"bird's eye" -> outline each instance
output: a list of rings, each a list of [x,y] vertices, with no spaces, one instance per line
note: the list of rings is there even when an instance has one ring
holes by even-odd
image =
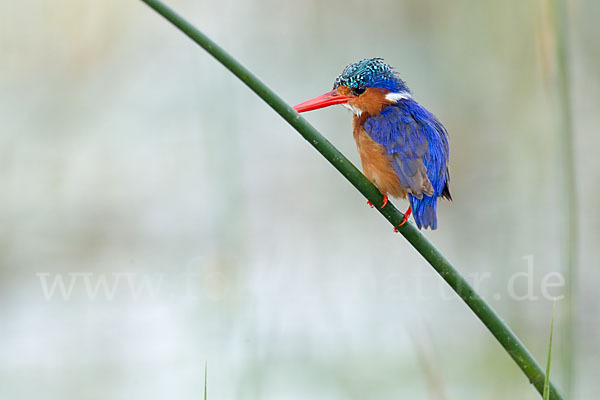
[[[356,88],[352,89],[352,94],[356,96],[359,96],[365,92],[365,89],[363,88]]]

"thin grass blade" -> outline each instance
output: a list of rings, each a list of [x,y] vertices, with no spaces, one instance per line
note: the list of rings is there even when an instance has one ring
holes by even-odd
[[[556,305],[554,301],[553,306],[552,317],[551,324],[550,335],[548,352],[546,370],[546,374],[545,376],[544,385],[543,400],[550,400],[550,378],[551,358],[552,350],[553,334]]]

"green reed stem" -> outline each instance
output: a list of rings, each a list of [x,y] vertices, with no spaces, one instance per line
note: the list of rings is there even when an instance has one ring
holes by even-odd
[[[563,219],[561,223],[563,236],[561,250],[562,262],[567,274],[565,293],[566,304],[565,311],[563,361],[564,365],[566,393],[569,397],[573,396],[575,372],[576,348],[576,312],[575,285],[577,281],[577,201],[573,141],[573,129],[570,96],[570,87],[568,67],[567,10],[564,0],[553,0],[551,13],[554,19],[556,70],[556,85],[559,113],[559,135],[561,184]]]
[[[551,367],[552,353],[553,336],[554,326],[554,322],[556,307],[556,302],[554,302],[553,305],[550,332],[547,361],[546,366],[546,374],[544,384],[543,400],[550,400],[550,379],[549,381]]]
[[[381,205],[384,199],[379,191],[348,159],[289,105],[263,83],[253,74],[213,41],[159,0],[141,0],[170,22],[209,53],[242,81],[294,128],[322,155],[361,193],[375,205]],[[509,355],[510,355],[541,395],[543,391],[545,374],[537,362],[510,328],[448,261],[412,224],[404,224],[399,231],[461,298],[489,330]],[[403,219],[403,214],[390,203],[384,208],[375,207],[392,225],[397,227]],[[551,383],[551,399],[558,400],[564,399]]]

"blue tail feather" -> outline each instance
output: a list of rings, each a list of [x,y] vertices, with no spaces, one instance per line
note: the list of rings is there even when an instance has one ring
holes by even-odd
[[[421,200],[409,194],[409,199],[414,219],[419,229],[424,228],[429,228],[433,230],[437,229],[437,217],[436,213],[437,201],[437,196],[425,196],[424,194]]]

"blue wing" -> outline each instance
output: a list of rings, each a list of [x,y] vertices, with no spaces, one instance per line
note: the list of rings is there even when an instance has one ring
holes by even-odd
[[[446,130],[436,117],[413,99],[403,99],[395,104],[385,107],[379,115],[368,117],[362,126],[374,141],[384,146],[402,186],[407,192],[417,227],[436,229],[437,225],[436,210],[438,196],[451,197],[448,188],[448,174],[449,146]]]

